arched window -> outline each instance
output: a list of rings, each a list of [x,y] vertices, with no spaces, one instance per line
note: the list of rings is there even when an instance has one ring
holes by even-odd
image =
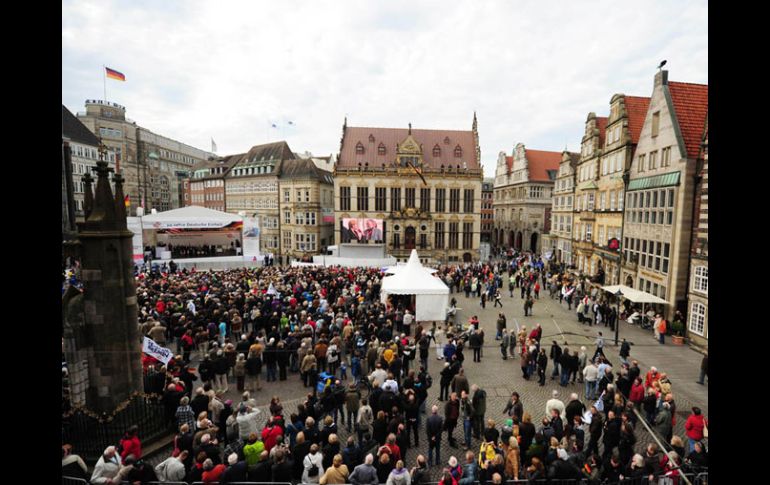
[[[457,159],[458,158],[462,157],[462,149],[459,144],[455,147],[454,151],[454,155]]]
[[[440,157],[441,155],[441,149],[439,145],[437,143],[433,148],[433,157]]]
[[[378,155],[385,155],[386,153],[386,148],[384,144],[384,143],[381,142],[378,146]]]
[[[356,154],[364,154],[364,148],[363,144],[359,141],[356,146]]]

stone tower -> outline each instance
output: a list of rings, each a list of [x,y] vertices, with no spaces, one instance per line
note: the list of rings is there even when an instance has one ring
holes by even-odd
[[[104,158],[106,148],[100,146],[100,160],[94,170],[97,174],[95,194],[91,195],[91,176],[85,176],[85,221],[78,224],[80,244],[81,271],[84,289],[81,295],[68,292],[63,299],[65,350],[69,362],[78,363],[78,367],[88,374],[84,385],[86,406],[92,411],[111,412],[134,392],[144,390],[141,362],[141,348],[137,320],[136,290],[133,274],[132,249],[132,232],[127,229],[122,177],[119,173],[114,176],[115,192],[114,197],[109,182],[110,169]]]

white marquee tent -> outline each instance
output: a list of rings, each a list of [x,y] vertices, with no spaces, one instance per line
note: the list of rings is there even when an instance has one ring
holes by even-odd
[[[438,278],[431,275],[428,268],[424,268],[420,262],[417,251],[413,249],[406,265],[402,267],[392,276],[387,276],[382,280],[381,293],[381,301],[386,302],[389,295],[416,295],[416,321],[441,321],[445,320],[448,303],[449,288]]]
[[[198,206],[189,206],[181,208],[143,216],[142,219],[142,229],[208,229],[223,228],[235,222],[242,222],[244,218],[238,215],[214,210]]]

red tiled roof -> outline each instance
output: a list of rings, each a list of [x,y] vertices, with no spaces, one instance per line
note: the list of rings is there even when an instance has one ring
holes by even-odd
[[[701,139],[704,132],[706,118],[708,111],[708,85],[674,82],[669,82],[668,86],[679,126],[686,147],[687,157],[694,159],[698,157]]]
[[[650,101],[650,97],[625,96],[625,104],[626,114],[628,118],[628,125],[632,143],[637,144],[647,113]]]
[[[513,156],[506,156],[506,159],[507,171],[511,173],[513,161]]]
[[[396,146],[407,138],[409,129],[399,128],[348,127],[345,132],[337,167],[357,167],[359,163],[367,163],[376,167],[395,162]],[[459,165],[462,169],[464,161],[469,169],[476,169],[481,168],[477,159],[473,131],[411,129],[412,136],[422,147],[422,153],[425,166],[435,168],[442,166]],[[364,147],[364,154],[356,154],[356,145],[360,142]],[[436,145],[440,146],[441,152],[439,157],[433,157],[433,150]],[[455,148],[459,145],[462,151],[462,157],[458,158],[454,156]],[[378,148],[381,142],[385,147],[385,154],[380,156]],[[369,141],[372,134],[373,141]]]
[[[525,149],[525,155],[528,161],[529,175],[529,180],[534,181],[549,182],[553,180],[548,175],[547,170],[558,170],[562,157],[562,152],[555,152],[535,150]]]
[[[599,146],[604,148],[605,141],[606,129],[608,118],[606,117],[596,117],[596,125],[599,130],[600,143]]]

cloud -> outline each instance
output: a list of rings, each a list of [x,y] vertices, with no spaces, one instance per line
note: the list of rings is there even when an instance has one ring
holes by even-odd
[[[492,176],[498,153],[523,141],[529,148],[559,151],[566,145],[578,151],[587,112],[606,115],[613,93],[649,96],[657,64],[666,58],[671,80],[708,83],[708,4],[705,0],[674,2],[656,1],[630,6],[610,1],[544,3],[496,1],[474,2],[344,1],[222,2],[188,1],[149,2],[64,0],[62,25],[63,103],[73,111],[82,111],[84,99],[103,97],[102,64],[124,72],[127,82],[106,81],[108,99],[126,106],[128,116],[153,131],[206,150],[213,136],[222,154],[243,152],[253,145],[284,137],[295,151],[309,150],[317,154],[338,153],[343,118],[347,115],[349,125],[423,128],[470,129],[474,109],[478,114],[482,158],[487,176]],[[283,120],[284,129],[270,129],[270,120]],[[297,126],[288,129],[285,120],[293,120]]]

